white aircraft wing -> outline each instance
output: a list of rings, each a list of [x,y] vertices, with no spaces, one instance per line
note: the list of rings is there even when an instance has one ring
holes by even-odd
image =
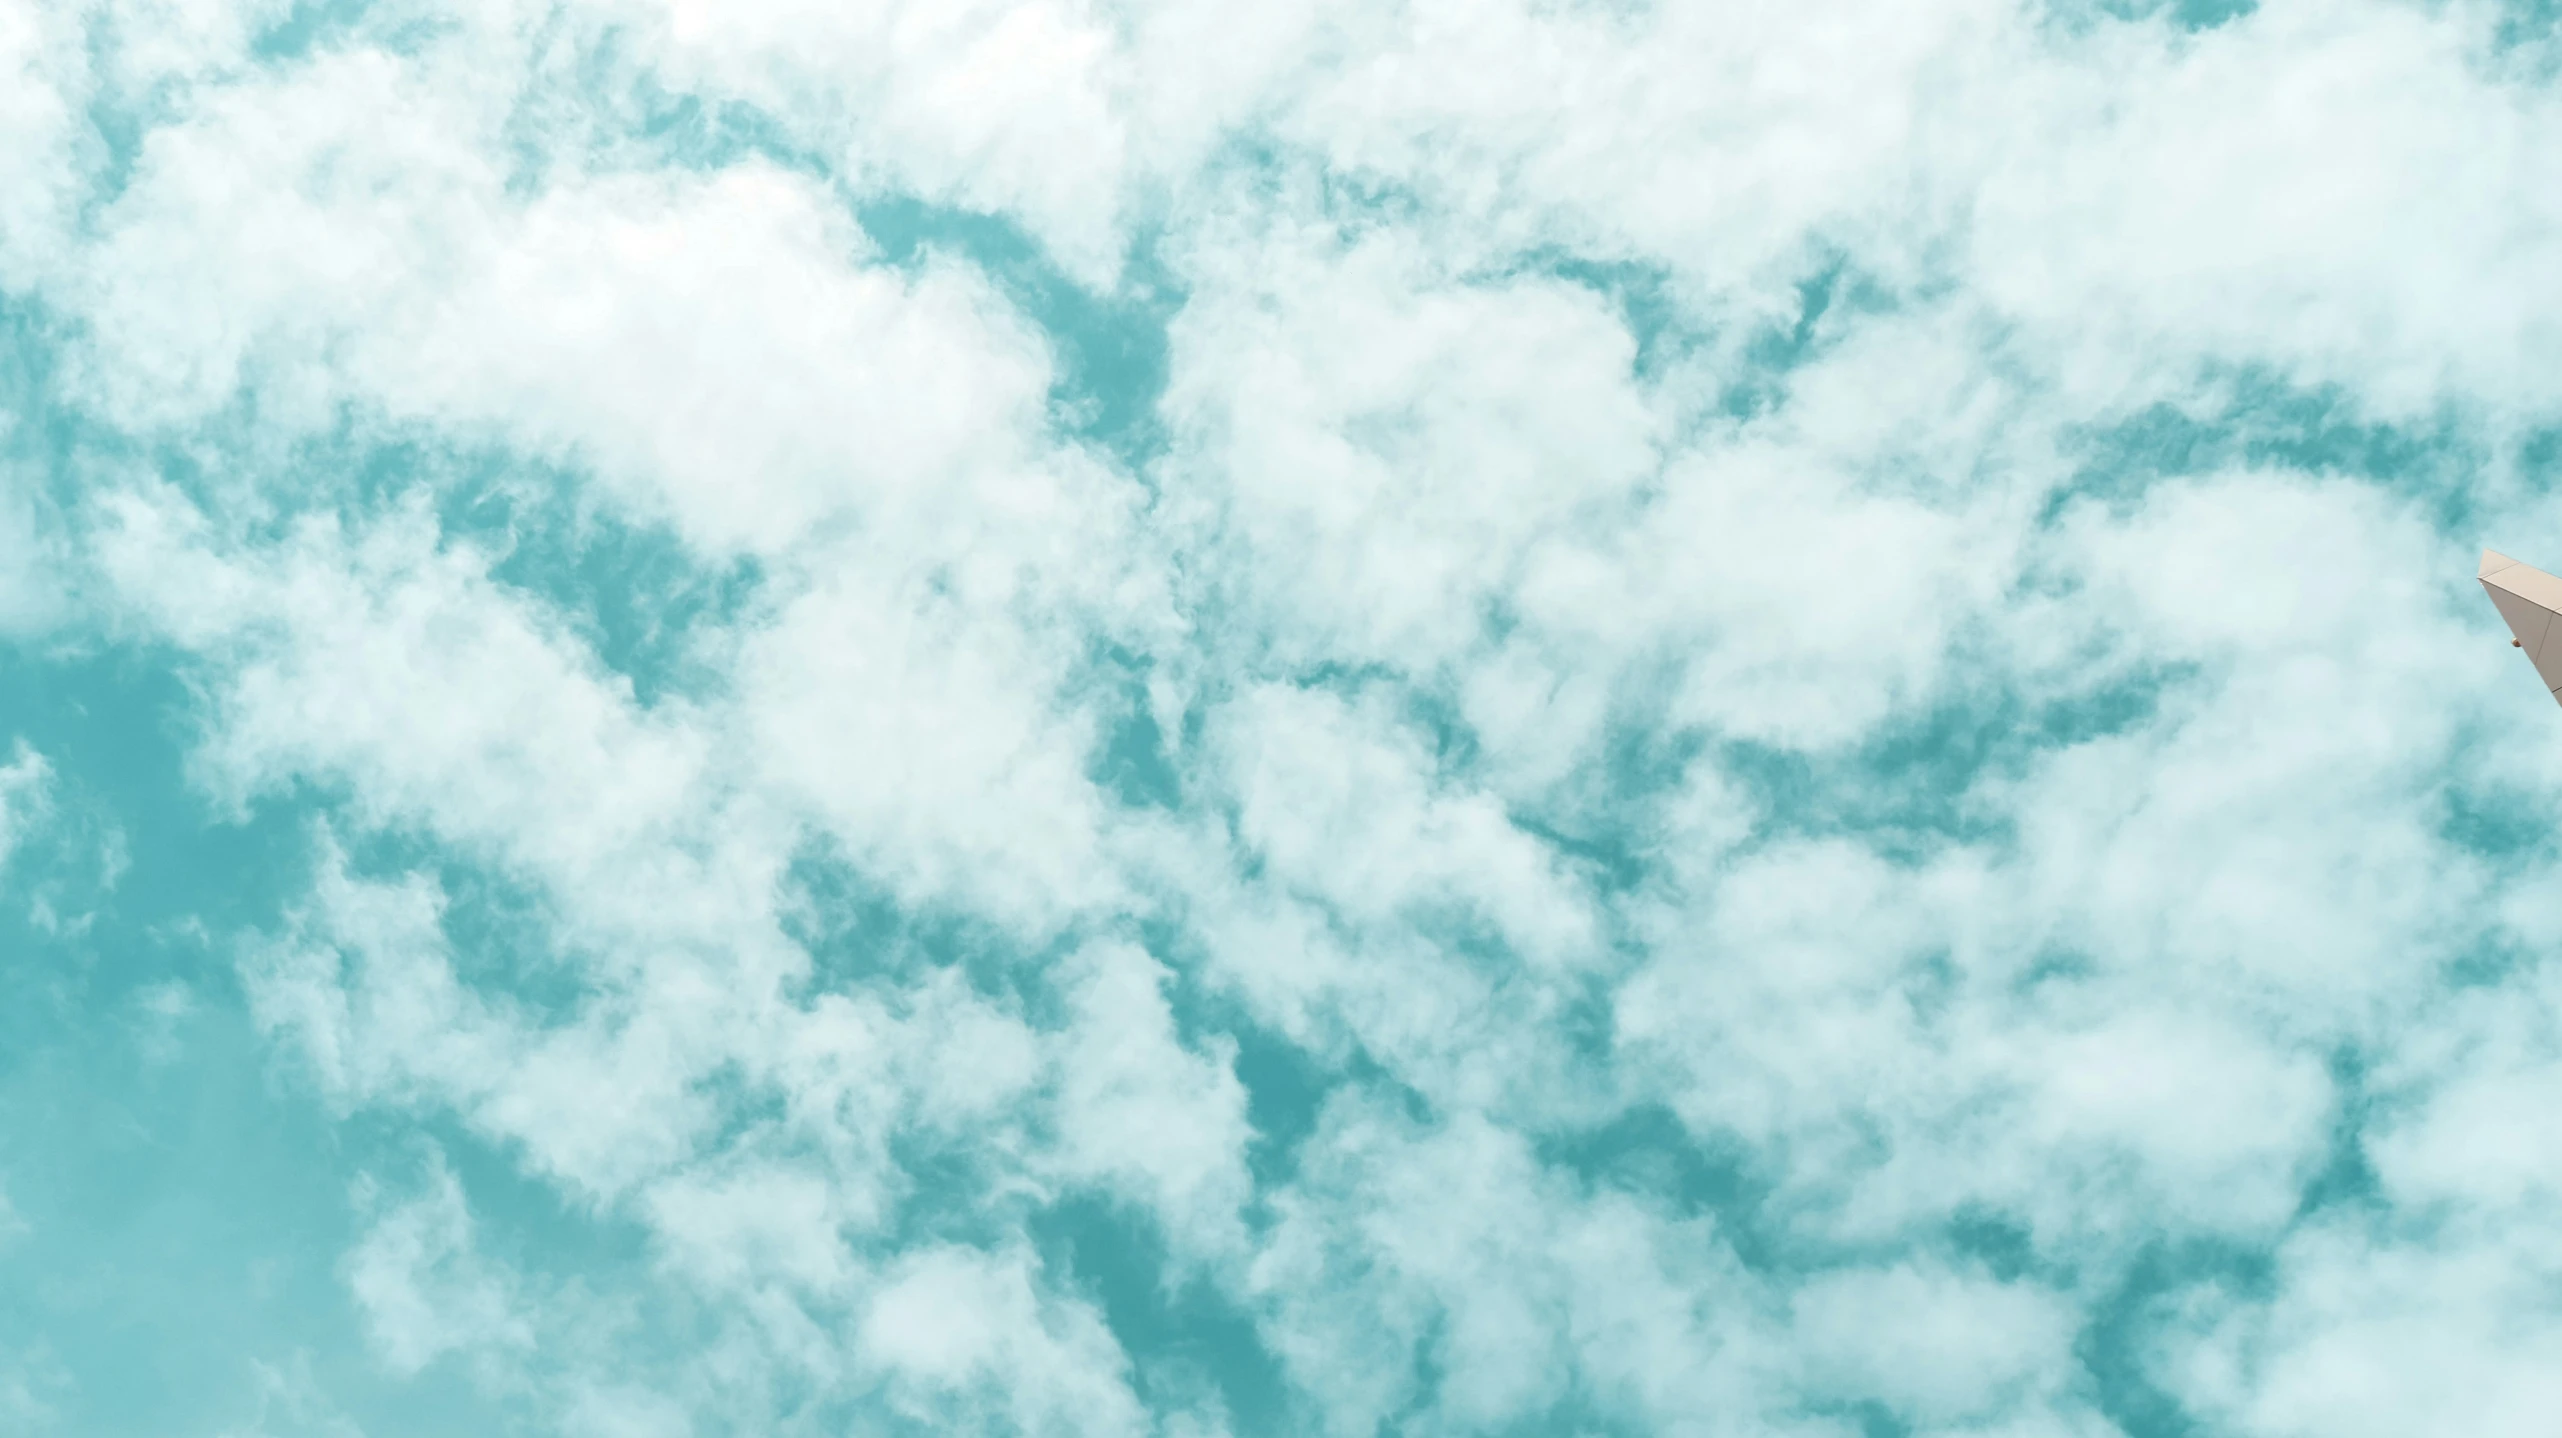
[[[2533,663],[2546,689],[2562,704],[2562,579],[2486,548],[2477,576],[2521,647]]]

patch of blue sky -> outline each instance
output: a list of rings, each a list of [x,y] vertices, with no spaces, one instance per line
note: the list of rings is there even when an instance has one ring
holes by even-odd
[[[61,1379],[41,1396],[55,1426],[70,1433],[178,1432],[251,1421],[263,1401],[259,1365],[300,1375],[364,1430],[440,1434],[540,1431],[449,1368],[403,1381],[371,1362],[343,1282],[343,1257],[358,1234],[348,1195],[360,1172],[405,1165],[424,1130],[455,1163],[503,1248],[532,1247],[549,1264],[594,1257],[589,1283],[641,1262],[639,1249],[610,1247],[611,1220],[574,1212],[485,1142],[425,1114],[331,1116],[253,1024],[229,958],[239,937],[275,928],[301,897],[315,857],[313,822],[338,812],[345,792],[303,783],[227,813],[190,781],[189,755],[212,720],[183,655],[77,627],[0,648],[0,734],[39,753],[50,770],[46,805],[9,857],[0,946],[0,1178],[26,1235],[0,1253],[0,1348],[49,1355]],[[435,875],[448,899],[443,921],[466,976],[540,1012],[562,1013],[581,997],[547,948],[539,895],[416,836],[357,830],[356,867]],[[202,444],[153,451],[94,434],[75,411],[43,404],[50,351],[39,325],[17,309],[11,394],[22,401],[10,448],[69,503],[86,475],[153,458],[161,475],[197,492],[225,458]],[[622,561],[587,562],[565,520],[534,533],[524,572],[554,586],[550,598],[595,619],[599,648],[647,685],[664,679],[634,657],[648,649],[651,551],[622,531],[587,541]],[[302,444],[292,458],[314,477],[286,487],[340,500],[351,519],[452,473],[422,476],[414,449]],[[465,486],[450,485],[456,539],[484,539],[492,524]]]
[[[2153,404],[2137,414],[2086,429],[2066,441],[2083,458],[2069,485],[2058,489],[2047,504],[2050,518],[2074,504],[2098,501],[2131,506],[2154,484],[2170,479],[2209,476],[2225,469],[2259,467],[2377,483],[2409,502],[2425,505],[2440,529],[2456,533],[2480,522],[2484,486],[2502,449],[2513,446],[2517,464],[2530,471],[2546,468],[2545,450],[2534,435],[2503,445],[2485,418],[2446,409],[2419,421],[2376,419],[2337,386],[2306,387],[2260,367],[2213,367],[2181,402]]]
[[[1077,1196],[1052,1204],[1032,1216],[1026,1226],[1049,1268],[1092,1297],[1132,1362],[1141,1399],[1169,1411],[1198,1407],[1200,1396],[1213,1396],[1239,1436],[1297,1432],[1313,1417],[1293,1403],[1281,1365],[1264,1343],[1251,1311],[1200,1275],[1186,1275],[1170,1261],[1153,1216],[1131,1213],[1095,1197]]]
[[[261,30],[251,41],[250,54],[266,65],[285,65],[304,58],[320,48],[349,43],[362,36],[380,43],[391,38],[363,24],[375,9],[374,0],[294,0],[286,12]]]
[[[2109,22],[2158,23],[2184,34],[2203,34],[2250,16],[2261,8],[2258,0],[2055,0],[2043,7],[2055,22],[2078,28]]]
[[[823,837],[797,848],[782,880],[779,907],[786,933],[810,956],[812,991],[825,992],[889,985],[947,971],[957,973],[983,994],[1012,994],[1042,1005],[1056,1002],[1044,988],[1025,992],[1025,972],[1069,940],[1045,941],[1030,947],[965,906],[909,900]]]
[[[1988,686],[1899,714],[1854,746],[1829,753],[1736,740],[1717,746],[1718,765],[1753,793],[1760,818],[1752,843],[1852,836],[1882,852],[1910,860],[1923,860],[1951,845],[1987,845],[1999,849],[2016,845],[2015,816],[1985,793],[1986,786],[2023,777],[2034,764],[2060,750],[2132,731],[2156,715],[2161,703],[2193,674],[2185,668],[2112,677],[2098,688],[2034,697],[2008,685]]]
[[[62,655],[13,650],[0,658],[0,729],[35,746],[55,769],[57,817],[25,838],[9,869],[9,899],[0,922],[0,1175],[26,1234],[0,1251],[0,1350],[51,1353],[65,1381],[45,1399],[61,1429],[72,1433],[177,1432],[248,1420],[258,1400],[253,1362],[307,1361],[340,1404],[419,1433],[501,1432],[473,1394],[439,1374],[414,1385],[376,1375],[358,1336],[338,1267],[353,1230],[347,1187],[357,1169],[407,1141],[404,1124],[338,1123],[286,1082],[239,996],[222,937],[273,920],[298,891],[307,856],[300,812],[277,805],[235,824],[207,812],[185,783],[184,760],[195,712],[191,694],[166,664],[128,651]],[[112,887],[102,882],[95,846],[112,838],[123,858]]]
[[[1168,375],[1167,322],[1183,302],[1181,289],[1142,239],[1130,257],[1116,293],[1098,294],[1065,275],[1030,234],[1004,218],[901,195],[857,198],[853,209],[864,229],[891,262],[909,268],[938,253],[959,255],[992,279],[1024,316],[1036,324],[1051,346],[1058,366],[1051,400],[1060,427],[1116,457],[1143,483],[1150,479],[1149,463],[1164,451],[1165,438],[1155,409]]]
[[[1541,1159],[1596,1189],[1629,1193],[1685,1219],[1706,1219],[1749,1268],[1777,1271],[1803,1259],[1791,1253],[1791,1238],[1783,1216],[1772,1209],[1772,1184],[1747,1145],[1728,1136],[1696,1134],[1668,1109],[1652,1104],[1633,1106],[1606,1123],[1546,1137],[1537,1145]]]

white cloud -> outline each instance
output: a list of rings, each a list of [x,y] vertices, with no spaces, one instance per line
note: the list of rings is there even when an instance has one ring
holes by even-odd
[[[1068,1170],[1132,1192],[1159,1215],[1176,1241],[1191,1253],[1230,1254],[1244,1241],[1238,1213],[1248,1197],[1246,1095],[1233,1072],[1234,1041],[1214,1039],[1206,1056],[1185,1048],[1162,990],[1171,976],[1160,963],[1130,944],[1104,944],[1087,951],[1074,966],[1083,976],[1066,978],[1074,1006],[1070,1029],[1056,1051],[1061,1158]]]
[[[1786,320],[1793,282],[1841,256],[1900,291],[1952,274],[2076,391],[2104,401],[2214,355],[2364,387],[2395,408],[2421,407],[2452,389],[2543,409],[2551,397],[2532,377],[2553,342],[2551,290],[2530,271],[2555,218],[2542,200],[2554,106],[2525,66],[2490,53],[2490,6],[2435,11],[2379,0],[2268,3],[2202,37],[2095,16],[2078,25],[2039,9],[1976,2],[1915,7],[1844,1],[1748,18],[1671,8],[1418,5],[1365,17],[1274,123],[1345,174],[1416,195],[1415,226],[1449,252],[1481,261],[1550,245],[1665,264],[1706,316]]]
[[[2333,1098],[2329,1079],[2313,1055],[2281,1049],[2240,1026],[2208,1017],[2137,1009],[2063,1032],[2031,1037],[2012,1078],[2027,1091],[2022,1132],[1986,1183],[2052,1231],[2078,1220],[2255,1236],[2272,1232],[2287,1221],[2324,1158]],[[2092,1189],[2067,1204],[2051,1204],[2040,1188],[2057,1177],[2054,1168],[2078,1177]],[[2023,1170],[2042,1152],[2053,1169],[2037,1177]]]
[[[12,761],[0,768],[0,863],[5,863],[25,842],[36,826],[52,813],[53,770],[47,759],[20,739],[14,742]]]
[[[1894,235],[1887,223],[1930,224],[1941,114],[1997,61],[2018,57],[2023,37],[2003,24],[2017,12],[1976,0],[1926,7],[1876,5],[1853,0],[1741,16],[1674,6],[1639,10],[1530,4],[1461,5],[1444,1],[1367,15],[1336,68],[1314,77],[1276,127],[1347,173],[1419,191],[1423,225],[1435,240],[1467,256],[1501,255],[1552,243],[1610,259],[1646,257],[1670,264],[1718,316],[1772,314],[1788,303],[1783,286],[1829,242],[1859,240],[1891,261],[1924,247],[1927,235]]]
[[[2562,224],[2552,200],[2553,134],[2562,117],[2551,95],[2488,53],[2489,6],[2434,10],[2376,0],[2301,0],[2260,6],[2203,42],[2165,46],[2150,36],[2111,34],[2086,59],[2114,71],[2105,84],[2073,87],[2064,75],[2035,93],[2034,131],[2016,129],[1974,200],[1969,273],[1989,300],[2028,324],[2063,357],[2059,372],[2087,383],[2135,382],[2146,363],[2264,363],[2307,383],[2343,383],[2390,412],[2421,412],[2451,392],[2498,407],[2548,413],[2556,396],[2539,378],[2556,346],[2557,293],[2532,258]]]
[[[1493,927],[1525,962],[1541,966],[1589,962],[1596,935],[1585,897],[1559,857],[1513,825],[1500,802],[1444,778],[1421,741],[1379,703],[1351,704],[1330,693],[1268,684],[1239,695],[1217,719],[1219,755],[1238,791],[1237,835],[1278,886],[1326,905],[1351,927],[1374,926],[1401,919],[1427,923],[1453,909]]]
[[[1035,446],[1050,364],[1040,338],[1011,315],[976,271],[944,263],[907,277],[872,260],[867,240],[806,180],[753,164],[690,181],[618,176],[549,193],[516,213],[500,207],[433,316],[418,332],[371,352],[360,372],[393,413],[493,429],[520,445],[593,464],[609,492],[714,551],[781,551],[851,524],[957,564],[956,540],[1079,521],[1076,505],[1109,484],[1088,472],[1044,473]]]
[[[703,1017],[719,1022],[704,993],[675,988],[680,976],[624,1000],[591,1003],[576,1022],[546,1029],[531,1024],[506,997],[488,998],[458,978],[440,922],[444,896],[429,879],[371,880],[351,874],[335,842],[324,832],[312,903],[285,933],[262,940],[243,956],[242,971],[252,1010],[263,1030],[286,1039],[303,1056],[335,1107],[375,1103],[453,1107],[494,1136],[518,1140],[533,1165],[587,1195],[614,1195],[680,1157],[711,1115],[692,1086],[717,1063],[704,1044]]]
[[[1553,279],[1464,284],[1391,234],[1344,241],[1284,214],[1251,211],[1192,243],[1182,260],[1193,294],[1171,329],[1175,368],[1164,404],[1175,433],[1167,471],[1185,505],[1201,509],[1209,602],[1247,604],[1232,642],[1265,635],[1285,663],[1383,661],[1426,674],[1471,650],[1541,540],[1617,510],[1653,467],[1659,422],[1632,380],[1633,341],[1596,292]]]
[[[0,457],[0,634],[20,639],[43,635],[80,611],[84,597],[77,592],[78,571],[59,507],[46,495],[36,466]],[[5,400],[0,400],[0,451],[10,447],[30,421]]]
[[[86,164],[97,141],[80,112],[89,98],[91,80],[79,9],[69,6],[15,5],[0,21],[0,128],[13,138],[0,158],[0,294],[27,291],[60,266],[82,189]]]
[[[1288,107],[1288,84],[1342,56],[1355,12],[1330,0],[1237,7],[1178,0],[1130,3],[1060,0],[924,5],[885,0],[843,6],[776,0],[713,9],[694,0],[596,0],[578,13],[630,36],[636,60],[654,80],[713,105],[752,105],[796,146],[821,157],[853,186],[1004,217],[1034,237],[1058,266],[1090,288],[1108,291],[1124,280],[1133,245],[1214,166],[1246,125]]]
[[[1932,977],[1922,965],[1939,934],[1910,877],[1853,844],[1831,843],[1778,849],[1725,870],[1704,924],[1687,914],[1664,916],[1654,960],[1628,980],[1617,996],[1617,1030],[1632,1059],[1662,1063],[1684,1076],[1679,1103],[1702,1128],[1731,1128],[1762,1142],[1812,1143],[1848,1113],[1914,1097],[1943,1059],[1945,1040],[1931,1033],[1914,991]]]
[[[2384,1021],[2478,930],[2470,914],[2484,878],[2470,857],[2439,844],[2437,788],[2453,759],[2462,710],[2420,695],[2472,695],[2502,676],[2451,608],[2453,584],[2423,577],[2462,572],[2472,559],[2366,488],[2247,474],[2159,490],[2124,524],[2084,511],[2066,525],[2065,555],[2086,588],[2081,616],[2042,615],[2034,622],[2096,637],[2138,663],[2200,665],[2202,684],[2169,683],[2155,723],[2054,754],[2017,799],[2023,847],[2038,856],[2035,908],[2066,915],[2073,943],[2114,966],[2181,964],[2201,992],[2226,992],[2294,1033],[2355,1032]]]
[[[1810,1394],[1838,1399],[1855,1395],[1885,1402],[1917,1424],[1935,1427],[1993,1419],[2046,1390],[2061,1387],[2073,1367],[2069,1351],[2077,1321],[2076,1308],[2062,1295],[1970,1274],[1900,1265],[1891,1268],[1839,1271],[1818,1276],[1797,1289],[1790,1299],[1794,1335]]]
[[[489,97],[427,83],[468,58],[445,54],[420,75],[352,51],[236,93],[163,130],[112,216],[97,282],[85,291],[96,393],[136,423],[199,415],[244,387],[281,416],[318,421],[344,400],[469,440],[491,437],[593,469],[597,492],[639,524],[667,524],[708,555],[754,550],[774,560],[773,586],[740,635],[705,638],[713,663],[735,657],[754,776],[919,894],[977,890],[1037,927],[1113,892],[1093,854],[1100,817],[1080,773],[1089,737],[1059,688],[1088,651],[1090,623],[1139,639],[1169,623],[1154,578],[1128,554],[1135,485],[1045,432],[1048,354],[973,269],[940,263],[908,276],[869,261],[867,243],[808,180],[754,165],[691,181],[601,176],[516,201],[478,148]],[[495,589],[415,511],[357,536],[305,524],[284,553],[214,549],[225,510],[263,513],[263,503],[225,492],[211,521],[138,497],[108,504],[107,568],[151,618],[200,646],[253,619],[281,625],[285,651],[235,680],[229,777],[251,786],[291,768],[390,765],[367,790],[403,818],[421,815],[427,782],[482,788],[482,813],[439,813],[440,827],[522,830],[505,803],[559,816],[549,861],[600,864],[693,794],[706,736],[682,714],[645,717],[535,603]],[[415,709],[405,665],[444,665],[536,683],[522,707],[476,702],[471,716]],[[392,618],[328,587],[386,582],[397,572],[420,623],[452,615],[456,633],[339,655],[330,646]],[[352,142],[334,119],[361,98],[400,117]],[[874,745],[912,750],[931,737],[942,755],[889,770],[862,757]],[[213,152],[273,151],[275,164],[227,179]],[[319,278],[279,258],[316,247],[348,263]],[[211,266],[241,277],[213,295],[185,280]],[[234,204],[237,186],[267,187],[274,204]],[[619,780],[562,803],[582,774]],[[290,554],[293,580],[248,574]],[[748,873],[691,878],[693,884],[757,883]],[[547,779],[507,771],[520,762],[558,767]]]
[[[237,81],[249,67],[253,45],[261,35],[289,18],[292,0],[113,0],[89,7],[85,18],[102,33],[110,74],[120,98],[131,104],[157,91],[210,82]],[[62,7],[76,15],[80,8]]]
[[[771,890],[793,834],[737,795],[737,780],[715,763],[718,724],[675,702],[644,710],[627,678],[606,669],[549,604],[491,579],[489,555],[444,539],[425,505],[412,503],[367,523],[307,516],[270,544],[230,540],[213,519],[163,488],[102,497],[95,553],[132,615],[193,652],[210,668],[213,733],[191,758],[197,782],[236,810],[305,781],[346,786],[361,825],[423,831],[549,886],[570,934],[615,957],[615,976],[628,982],[694,983],[679,969],[710,951],[760,964],[766,983],[780,983],[807,963],[776,932]]]
[[[195,990],[183,980],[171,979],[145,987],[137,996],[130,1027],[137,1050],[147,1065],[162,1066],[181,1058],[186,1048],[182,1032],[198,1009]]]
[[[344,1259],[343,1276],[364,1319],[369,1342],[378,1359],[395,1374],[409,1376],[446,1355],[529,1347],[533,1331],[517,1313],[511,1274],[476,1250],[472,1216],[459,1182],[438,1153],[431,1156],[423,1193],[385,1203],[370,1176],[359,1184],[359,1200],[367,1207],[381,1205],[368,1230]]]
[[[98,552],[125,599],[174,638],[226,661],[215,740],[199,760],[206,777],[235,802],[299,774],[349,780],[379,820],[428,823],[462,841],[490,844],[549,870],[591,873],[672,822],[706,764],[704,739],[677,719],[639,712],[626,679],[607,673],[538,601],[492,582],[484,555],[441,541],[433,516],[414,504],[355,534],[333,519],[304,519],[274,548],[225,545],[202,514],[168,492],[136,491],[106,500]]]
[[[1109,285],[1121,262],[1125,123],[1115,102],[1116,28],[1100,7],[1079,3],[824,6],[785,0],[716,8],[691,0],[595,6],[634,21],[655,69],[689,91],[759,104],[848,173],[865,182],[979,210],[1014,214],[1088,284]]]
[[[1567,1177],[1545,1171],[1522,1138],[1471,1117],[1421,1129],[1368,1099],[1338,1098],[1302,1156],[1297,1179],[1273,1199],[1279,1223],[1251,1272],[1251,1289],[1273,1312],[1264,1332],[1298,1383],[1317,1398],[1328,1432],[1364,1433],[1417,1401],[1417,1350],[1426,1343],[1441,1377],[1432,1410],[1454,1428],[1479,1430],[1532,1420],[1580,1389],[1609,1416],[1656,1431],[1791,1430],[1774,1371],[1767,1295],[1705,1223],[1673,1224],[1616,1196],[1581,1197]]]
[[[2562,1082],[2562,1048],[2550,1029],[2555,1010],[2554,977],[2547,962],[2539,962],[2520,982],[2466,994],[2430,1008],[2428,1037],[2399,1049],[2397,1061],[2374,1076],[2384,1102],[2365,1146],[2380,1186],[2399,1206],[2451,1216],[2526,1215],[2562,1188],[2562,1153],[2535,1115]]]
[[[100,235],[56,297],[89,327],[89,343],[74,351],[76,393],[128,425],[173,426],[204,418],[251,382],[276,418],[322,425],[376,345],[398,352],[416,344],[416,325],[436,301],[435,278],[485,245],[501,166],[474,146],[494,129],[485,87],[467,68],[449,66],[425,75],[381,52],[357,47],[281,73],[264,72],[192,93],[179,121],[146,132],[128,185],[98,217]],[[359,112],[372,118],[360,131],[346,122]],[[221,286],[201,283],[207,272],[225,276]]]
[[[2237,1432],[2276,1438],[2336,1434],[2351,1438],[2445,1427],[2492,1436],[2540,1432],[2562,1387],[2550,1357],[2562,1340],[2562,1314],[2552,1302],[2551,1230],[2544,1223],[2505,1225],[2495,1232],[2451,1230],[2433,1242],[2415,1242],[2344,1219],[2307,1228],[2281,1250],[2277,1292],[2264,1309],[2208,1294],[2184,1315],[2190,1323],[2165,1343],[2164,1370],[2192,1401]]]
[[[1659,506],[1613,545],[1558,556],[1526,577],[1522,602],[1558,651],[1614,650],[1638,661],[1667,650],[1684,655],[1672,717],[1744,738],[1800,747],[1852,740],[1900,709],[1931,698],[1960,624],[1999,591],[2008,571],[2004,531],[1900,497],[1869,494],[1854,475],[1827,472],[1786,448],[1746,444],[1678,461],[1666,476]]]
[[[820,185],[759,163],[689,179],[605,172],[516,198],[489,146],[504,109],[504,48],[488,54],[467,31],[411,66],[359,48],[219,93],[179,123],[152,130],[132,184],[109,211],[88,278],[69,294],[93,330],[88,381],[94,395],[128,422],[173,423],[203,416],[245,388],[280,419],[322,426],[342,401],[593,468],[601,496],[715,554],[784,551],[858,528],[870,553],[909,583],[942,582],[970,600],[1005,602],[1024,586],[1084,585],[1134,491],[1073,451],[1045,448],[1047,350],[974,268],[939,262],[907,275],[883,265]],[[209,269],[231,277],[221,288],[193,283]]]
[[[1135,1434],[1146,1430],[1146,1415],[1127,1386],[1118,1347],[1098,1315],[1082,1301],[1043,1291],[1027,1254],[935,1247],[920,1250],[901,1262],[869,1300],[858,1330],[863,1354],[889,1380],[892,1399],[917,1421],[1033,1434]]]
[[[343,857],[324,838],[324,860],[303,932],[285,935],[243,956],[242,973],[252,1012],[263,1030],[289,1039],[307,1060],[325,1092],[344,1105],[403,1092],[422,1070],[434,1081],[477,1087],[495,1075],[502,1042],[490,1033],[502,1023],[476,995],[464,994],[445,954],[438,925],[439,897],[427,883],[368,884],[347,874]]]
[[[654,1184],[646,1199],[653,1227],[670,1246],[670,1255],[697,1282],[713,1288],[736,1286],[752,1274],[775,1273],[814,1290],[838,1289],[851,1278],[850,1257],[837,1235],[845,1205],[858,1192],[818,1171],[750,1161],[728,1165],[728,1171],[677,1175]]]
[[[1113,898],[1119,887],[1100,853],[1106,806],[1082,768],[1093,739],[1090,719],[1054,698],[1067,655],[1002,625],[979,623],[957,605],[851,574],[793,600],[770,626],[747,638],[740,664],[741,699],[763,779],[837,837],[853,860],[918,902],[957,897],[1036,934]]]

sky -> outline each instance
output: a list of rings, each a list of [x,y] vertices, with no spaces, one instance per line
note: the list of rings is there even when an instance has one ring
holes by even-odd
[[[32,1438],[800,1438],[804,1435],[1767,1435],[1771,1438],[2492,1438],[2550,1433],[2562,1373],[2562,718],[2472,579],[2482,546],[2562,569],[2562,17],[2528,0],[25,0],[0,6],[0,1432]]]

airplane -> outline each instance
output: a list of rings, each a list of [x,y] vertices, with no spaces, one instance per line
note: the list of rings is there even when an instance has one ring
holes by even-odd
[[[2477,576],[2514,635],[2513,646],[2524,649],[2550,693],[2562,704],[2562,621],[2562,579],[2492,550],[2485,549]]]

